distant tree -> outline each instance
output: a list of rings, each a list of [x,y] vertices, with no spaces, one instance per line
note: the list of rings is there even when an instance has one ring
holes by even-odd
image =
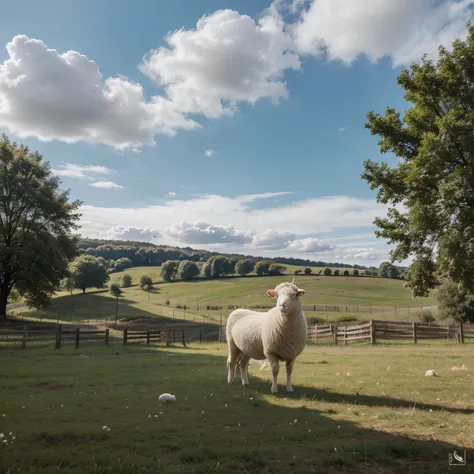
[[[294,275],[299,275],[302,271],[301,269],[298,269],[294,270]]]
[[[188,281],[199,275],[199,270],[195,262],[187,260],[180,262],[178,267],[177,274],[179,278],[185,281]]]
[[[312,273],[312,269],[308,267],[307,266],[304,270],[304,272],[307,276],[308,275]]]
[[[164,281],[170,281],[175,278],[176,278],[178,269],[179,262],[170,260],[165,262],[164,262],[161,267],[161,276]]]
[[[201,276],[203,276],[205,278],[211,278],[211,262],[206,262],[202,265],[201,270]]]
[[[356,277],[360,276],[359,275],[359,273],[358,269],[354,268],[353,272],[353,276]]]
[[[248,259],[241,259],[236,263],[235,268],[235,273],[239,274],[239,275],[243,276],[252,272],[254,266],[252,260]]]
[[[61,281],[68,276],[68,263],[78,254],[77,239],[71,233],[78,228],[77,222],[81,217],[78,211],[81,204],[79,201],[69,202],[69,191],[62,191],[59,187],[61,183],[48,164],[39,153],[30,151],[27,147],[10,141],[6,134],[0,137],[0,318],[6,318],[6,307],[13,293],[19,297],[24,298],[27,306],[37,308],[48,306],[51,297],[60,287]]]
[[[272,276],[282,275],[287,268],[288,267],[283,266],[283,265],[275,263],[271,263],[269,266],[268,270],[268,274]]]
[[[211,274],[212,278],[216,278],[220,277],[223,273],[223,269],[227,266],[227,261],[226,257],[222,256],[213,256],[215,257],[211,257],[208,261],[210,261],[211,265]]]
[[[439,316],[443,319],[451,319],[460,322],[474,322],[474,295],[470,294],[464,290],[457,284],[446,279],[435,291],[435,296],[438,303],[438,308]]]
[[[128,258],[123,257],[116,260],[114,267],[116,271],[121,271],[127,268],[133,267],[134,264],[132,260]]]
[[[326,276],[331,276],[332,272],[331,268],[326,267],[325,269],[324,267],[323,274]]]
[[[67,291],[72,295],[75,287],[73,278],[70,276],[64,279],[61,284],[61,288],[66,291]]]
[[[262,275],[268,273],[270,264],[272,262],[264,261],[258,261],[255,266],[255,273],[258,275]]]
[[[333,273],[334,276],[339,276],[340,274],[339,269],[335,269]]]
[[[147,291],[151,290],[153,288],[153,284],[152,279],[150,276],[146,275],[143,275],[140,277],[139,286],[142,290]]]
[[[116,296],[116,313],[115,322],[117,323],[118,318],[118,314],[119,298],[121,297],[122,293],[122,292],[119,285],[115,283],[114,283],[110,285],[110,292],[115,298]]]
[[[77,258],[70,264],[69,271],[75,288],[82,290],[83,294],[90,288],[104,288],[109,278],[106,267],[103,264],[99,259],[93,256],[84,254]]]
[[[378,272],[378,276],[382,278],[396,279],[399,278],[400,274],[398,270],[394,265],[389,262],[383,262],[380,266]]]
[[[131,287],[132,283],[132,279],[131,275],[127,274],[126,274],[122,276],[122,279],[121,284],[123,288],[126,288]]]
[[[344,270],[343,275],[345,276],[349,276],[349,271],[348,270]]]
[[[232,263],[231,259],[227,258],[226,257],[223,261],[222,259],[221,267],[222,271],[222,275],[229,275],[233,273],[234,273],[234,268],[235,264]]]

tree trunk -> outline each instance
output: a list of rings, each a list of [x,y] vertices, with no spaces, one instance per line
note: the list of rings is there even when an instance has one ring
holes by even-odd
[[[82,288],[82,293],[85,294],[86,292],[86,288]]]
[[[7,319],[7,315],[6,311],[8,300],[8,293],[2,289],[0,291],[0,318],[5,320]]]
[[[115,321],[117,325],[118,317],[118,311],[119,299],[117,296],[116,307],[116,316]]]

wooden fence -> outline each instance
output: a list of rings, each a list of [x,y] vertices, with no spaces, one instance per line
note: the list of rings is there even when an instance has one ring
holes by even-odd
[[[79,328],[68,328],[64,329],[60,323],[55,329],[37,329],[29,330],[27,325],[22,329],[4,330],[0,331],[0,343],[7,343],[20,344],[23,349],[27,348],[27,344],[43,342],[43,343],[54,342],[55,349],[60,349],[65,341],[73,341],[76,348],[80,347],[81,342],[101,342],[108,346],[110,337],[109,333],[109,329],[101,330],[86,330]]]
[[[335,344],[366,340],[375,345],[378,340],[410,340],[414,343],[424,340],[431,340],[454,339],[460,343],[464,343],[466,339],[474,339],[474,326],[461,323],[458,325],[411,322],[377,320],[376,319],[354,325],[336,324],[316,324],[308,328],[308,341],[317,344],[322,340],[329,339]]]

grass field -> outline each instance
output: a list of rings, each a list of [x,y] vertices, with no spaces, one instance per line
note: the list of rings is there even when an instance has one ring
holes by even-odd
[[[232,387],[226,383],[226,345],[202,344],[188,348],[96,347],[73,349],[32,348],[26,351],[1,349],[0,388],[0,431],[10,443],[0,445],[0,472],[46,473],[60,471],[66,473],[271,473],[276,472],[381,473],[450,472],[448,454],[468,449],[468,466],[457,470],[468,473],[474,446],[474,408],[471,371],[452,372],[452,365],[474,367],[474,345],[447,345],[389,346],[307,347],[295,365],[293,394],[286,394],[280,384],[280,394],[270,395],[269,372],[256,365],[250,365],[251,387],[243,389],[238,378]],[[164,392],[174,393],[178,399],[175,404],[160,406],[157,397]],[[441,377],[424,377],[426,369],[435,369]],[[278,381],[285,382],[283,370]]]
[[[125,289],[119,310],[120,318],[142,318],[159,316],[201,319],[208,316],[216,320],[220,318],[220,314],[206,311],[196,311],[196,305],[247,305],[268,304],[273,301],[266,296],[266,291],[282,281],[291,281],[291,276],[267,277],[252,276],[243,278],[226,278],[214,280],[199,280],[188,282],[157,283],[150,292],[144,292],[137,286]],[[296,283],[307,291],[301,302],[307,304],[316,304],[341,305],[341,313],[306,312],[308,317],[317,318],[322,321],[336,321],[342,318],[368,318],[368,314],[361,312],[355,312],[357,306],[379,306],[372,312],[370,317],[377,318],[406,319],[409,315],[407,310],[394,313],[393,306],[403,307],[413,305],[432,305],[436,303],[434,297],[412,299],[410,291],[403,287],[403,281],[375,278],[297,276]],[[71,295],[64,293],[53,299],[50,307],[45,310],[29,311],[23,309],[14,311],[15,314],[26,314],[37,317],[65,320],[109,319],[115,317],[115,301],[107,291],[89,291],[85,296],[79,293]],[[132,276],[134,282],[138,281],[140,275],[145,273],[157,277],[153,270],[160,267],[138,267],[127,271]],[[185,304],[194,306],[191,311],[184,312],[161,306],[167,299],[173,307]],[[125,272],[112,275],[111,282],[118,281]],[[383,305],[386,311],[380,310]],[[229,313],[225,310],[224,317]]]

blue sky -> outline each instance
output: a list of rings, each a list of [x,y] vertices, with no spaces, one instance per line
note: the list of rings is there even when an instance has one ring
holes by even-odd
[[[424,53],[435,59],[438,47],[466,34],[465,23],[472,17],[471,0],[443,2],[427,0],[395,1],[308,0],[170,1],[81,1],[50,0],[43,2],[17,0],[3,6],[0,24],[0,130],[42,153],[74,197],[83,200],[81,234],[91,237],[131,239],[268,256],[282,255],[376,266],[388,257],[388,244],[374,237],[372,221],[387,210],[375,202],[375,194],[360,177],[365,159],[381,160],[376,139],[364,127],[368,110],[382,113],[387,105],[403,111],[407,107],[396,79],[403,65],[419,60]],[[394,163],[393,157],[383,156],[384,160]]]

